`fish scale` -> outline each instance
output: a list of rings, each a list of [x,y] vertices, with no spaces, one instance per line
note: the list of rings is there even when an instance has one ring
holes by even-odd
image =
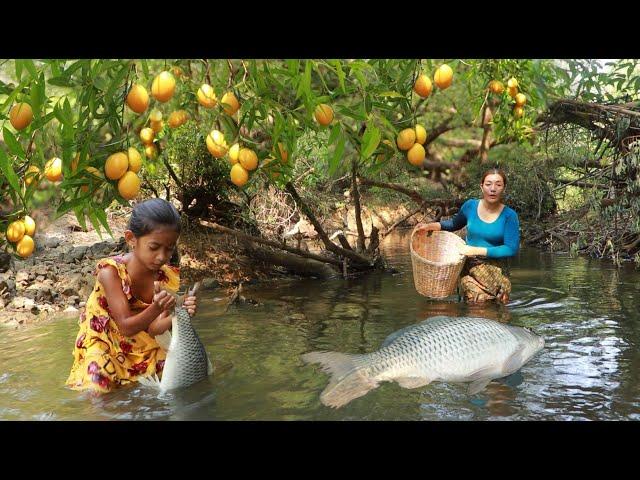
[[[430,318],[423,322],[400,330],[387,338],[379,350],[366,354],[344,354],[337,352],[312,352],[302,356],[303,361],[321,364],[324,370],[332,374],[331,381],[321,396],[321,401],[328,406],[339,407],[377,387],[381,381],[396,381],[406,388],[414,388],[435,381],[472,382],[469,390],[473,393],[482,389],[490,380],[514,373],[544,346],[544,339],[521,327],[506,325],[489,319],[468,317],[448,317],[440,316]]]

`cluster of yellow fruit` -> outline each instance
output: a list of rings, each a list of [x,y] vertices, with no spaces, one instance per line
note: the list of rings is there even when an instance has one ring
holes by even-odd
[[[258,165],[258,158],[256,154],[252,149],[246,148],[241,148],[239,143],[234,144],[230,149],[222,132],[214,129],[207,135],[206,142],[207,148],[213,157],[219,159],[223,157],[228,153],[230,162],[232,166],[230,173],[231,180],[236,186],[241,187],[245,185],[249,178],[249,172],[257,169]]]
[[[208,109],[214,108],[218,102],[214,89],[207,83],[201,85],[196,94],[199,104]],[[240,104],[233,92],[228,91],[221,98],[220,102],[225,113],[232,116],[240,109]]]
[[[152,80],[151,94],[159,102],[164,103],[170,100],[173,96],[175,92],[176,82],[174,77],[169,71],[162,71]],[[149,95],[145,87],[139,84],[133,84],[126,97],[126,102],[129,108],[136,113],[141,114],[147,110],[150,100]]]
[[[443,90],[447,88],[452,84],[453,76],[453,70],[446,64],[441,64],[436,70],[434,77],[434,82],[439,89]],[[414,84],[413,90],[422,98],[426,98],[432,93],[433,85],[429,77],[423,73],[421,73]]]
[[[25,258],[29,257],[33,252],[35,248],[35,244],[33,238],[36,227],[35,221],[31,217],[27,215],[23,219],[17,220],[9,224],[6,233],[7,240],[15,245],[16,252],[22,257]]]
[[[528,100],[524,94],[519,92],[519,85],[516,78],[512,77],[507,82],[507,92],[510,97],[514,99],[515,103],[513,110],[513,115],[517,118],[521,118],[524,114],[524,106]],[[489,90],[493,93],[500,95],[506,90],[503,83],[497,80],[492,80],[489,84]]]
[[[410,163],[415,166],[421,166],[426,156],[426,152],[423,146],[427,137],[427,131],[419,124],[412,128],[408,128],[401,131],[396,138],[396,142],[399,149],[407,152],[407,158]]]
[[[140,190],[140,180],[137,174],[142,166],[142,159],[140,154],[135,148],[131,147],[125,152],[118,152],[111,155],[106,160],[104,169],[106,177],[111,180],[117,180],[118,191],[124,199],[129,200],[135,199]]]

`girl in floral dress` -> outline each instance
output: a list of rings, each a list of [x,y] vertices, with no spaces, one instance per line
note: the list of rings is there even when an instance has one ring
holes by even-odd
[[[66,383],[71,389],[105,392],[156,373],[161,376],[167,352],[156,342],[155,337],[171,328],[171,318],[175,304],[175,298],[170,292],[177,292],[180,282],[179,269],[167,264],[174,254],[180,231],[180,217],[173,205],[163,199],[151,199],[139,204],[133,209],[125,236],[131,253],[100,260],[97,265],[95,286],[79,319],[79,330],[73,351],[74,363]],[[197,298],[189,295],[183,305],[192,316],[195,312]]]

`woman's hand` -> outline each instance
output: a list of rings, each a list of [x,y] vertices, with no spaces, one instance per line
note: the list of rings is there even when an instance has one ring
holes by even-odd
[[[470,246],[466,244],[463,244],[458,247],[458,252],[462,255],[469,257],[470,256],[487,256],[487,249],[484,247],[476,247]]]
[[[160,288],[160,282],[155,281],[154,284],[154,295],[152,304],[154,304],[162,311],[170,311],[175,308],[176,302],[176,298],[166,290]]]
[[[191,316],[192,316],[196,313],[197,305],[197,298],[194,294],[193,296],[186,296],[183,303],[183,308],[185,308],[189,314]]]

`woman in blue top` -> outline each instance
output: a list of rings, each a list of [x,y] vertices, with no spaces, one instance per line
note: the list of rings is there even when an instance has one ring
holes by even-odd
[[[456,216],[449,220],[429,223],[418,226],[418,230],[435,231],[439,230],[454,231],[467,227],[466,245],[460,246],[460,253],[468,257],[461,278],[460,285],[463,296],[468,302],[481,302],[493,299],[506,304],[511,290],[511,283],[508,278],[508,271],[503,272],[504,266],[500,260],[515,256],[520,248],[519,220],[516,212],[502,203],[502,198],[507,182],[506,175],[502,170],[493,168],[483,174],[481,183],[482,199],[470,199],[465,202]]]

